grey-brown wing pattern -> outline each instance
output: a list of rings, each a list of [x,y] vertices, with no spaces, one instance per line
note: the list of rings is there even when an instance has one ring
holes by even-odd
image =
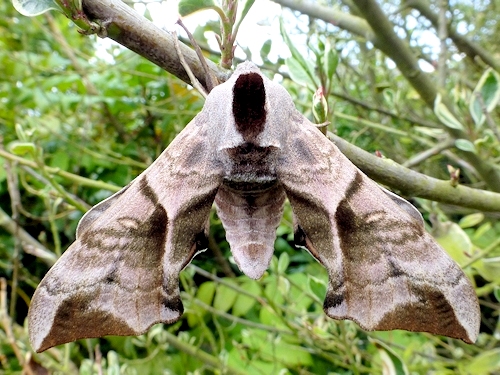
[[[423,331],[458,338],[470,343],[475,341],[479,329],[480,317],[478,302],[473,287],[458,265],[447,255],[424,229],[423,225],[411,205],[401,199],[396,201],[359,170],[325,137],[297,112],[279,166],[278,177],[284,187],[293,209],[295,220],[296,242],[305,247],[326,267],[329,275],[329,285],[324,306],[326,314],[333,318],[354,320],[365,330],[380,330],[403,329],[413,331]]]
[[[222,177],[206,133],[207,128],[199,116],[193,120],[154,163],[123,190],[96,206],[83,217],[79,226],[76,240],[46,275],[33,296],[29,313],[30,339],[35,350],[42,351],[52,346],[82,338],[110,335],[136,335],[144,333],[151,325],[161,322],[170,323],[178,319],[183,309],[179,294],[178,278],[180,272],[197,252],[206,248],[209,213]]]

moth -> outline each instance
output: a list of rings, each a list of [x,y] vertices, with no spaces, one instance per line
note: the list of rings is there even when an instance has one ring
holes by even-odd
[[[29,333],[33,348],[39,352],[54,346],[79,339],[109,335],[140,335],[157,323],[173,323],[184,313],[179,290],[179,274],[197,253],[207,248],[210,210],[214,202],[236,262],[243,273],[254,279],[260,278],[268,267],[273,253],[277,227],[283,214],[284,203],[287,198],[293,210],[296,245],[306,248],[327,270],[329,279],[323,311],[331,318],[353,320],[366,330],[387,330],[400,329],[444,335],[473,343],[478,335],[480,320],[479,306],[473,287],[462,271],[424,229],[422,216],[410,203],[380,187],[357,168],[309,121],[296,109],[291,97],[282,86],[266,78],[254,64],[247,62],[239,65],[230,79],[212,90],[202,110],[174,140],[154,163],[122,190],[95,206],[82,217],[77,229],[76,240],[44,277],[34,294],[29,311]]]

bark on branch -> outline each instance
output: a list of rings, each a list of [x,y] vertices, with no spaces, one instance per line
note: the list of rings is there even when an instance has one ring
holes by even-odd
[[[485,63],[500,72],[500,62],[497,60],[481,47],[471,41],[466,37],[460,34],[448,22],[447,30],[448,35],[459,50],[467,55],[470,59],[475,60],[476,57],[480,57]],[[431,10],[430,5],[427,0],[410,0],[405,3],[405,5],[419,11],[421,15],[428,19],[432,24],[434,28],[438,29],[439,20],[439,16]]]
[[[175,48],[175,39],[172,34],[159,28],[120,0],[82,0],[83,9],[86,15],[90,20],[100,23],[105,30],[105,35],[118,43],[142,56],[187,83],[191,84],[190,78],[181,64]],[[192,49],[181,42],[179,42],[184,58],[194,74],[203,87],[207,88],[206,77],[201,64],[196,54]],[[209,67],[220,82],[225,82],[231,73],[208,60]]]
[[[492,192],[471,188],[461,185],[453,187],[449,181],[441,180],[427,176],[409,169],[391,161],[377,157],[353,145],[339,137],[329,132],[329,137],[341,151],[345,155],[357,166],[372,179],[382,184],[387,185],[406,196],[423,198],[448,204],[456,205],[462,207],[472,208],[487,212],[500,212],[500,194]]]

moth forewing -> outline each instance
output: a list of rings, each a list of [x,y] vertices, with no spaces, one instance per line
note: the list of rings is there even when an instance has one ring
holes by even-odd
[[[183,309],[179,293],[179,274],[197,252],[206,248],[207,224],[210,210],[222,178],[222,170],[215,157],[210,132],[210,124],[203,121],[204,115],[195,118],[179,135],[153,164],[124,189],[101,203],[81,219],[76,240],[56,263],[39,285],[31,301],[28,322],[31,344],[36,351],[42,351],[52,346],[83,338],[98,337],[106,335],[136,335],[144,333],[153,323],[174,323],[182,314]]]

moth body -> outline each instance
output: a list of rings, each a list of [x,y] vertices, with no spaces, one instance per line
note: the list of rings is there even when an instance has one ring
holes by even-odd
[[[233,88],[232,118],[234,118],[234,127],[241,138],[240,143],[233,147],[223,148],[221,159],[224,165],[224,178],[215,199],[218,214],[226,231],[226,236],[235,260],[242,272],[254,279],[260,278],[267,269],[273,254],[277,228],[281,219],[286,196],[277,176],[276,165],[281,148],[271,145],[261,145],[260,137],[269,125],[265,90],[263,78],[254,72],[238,77]]]

